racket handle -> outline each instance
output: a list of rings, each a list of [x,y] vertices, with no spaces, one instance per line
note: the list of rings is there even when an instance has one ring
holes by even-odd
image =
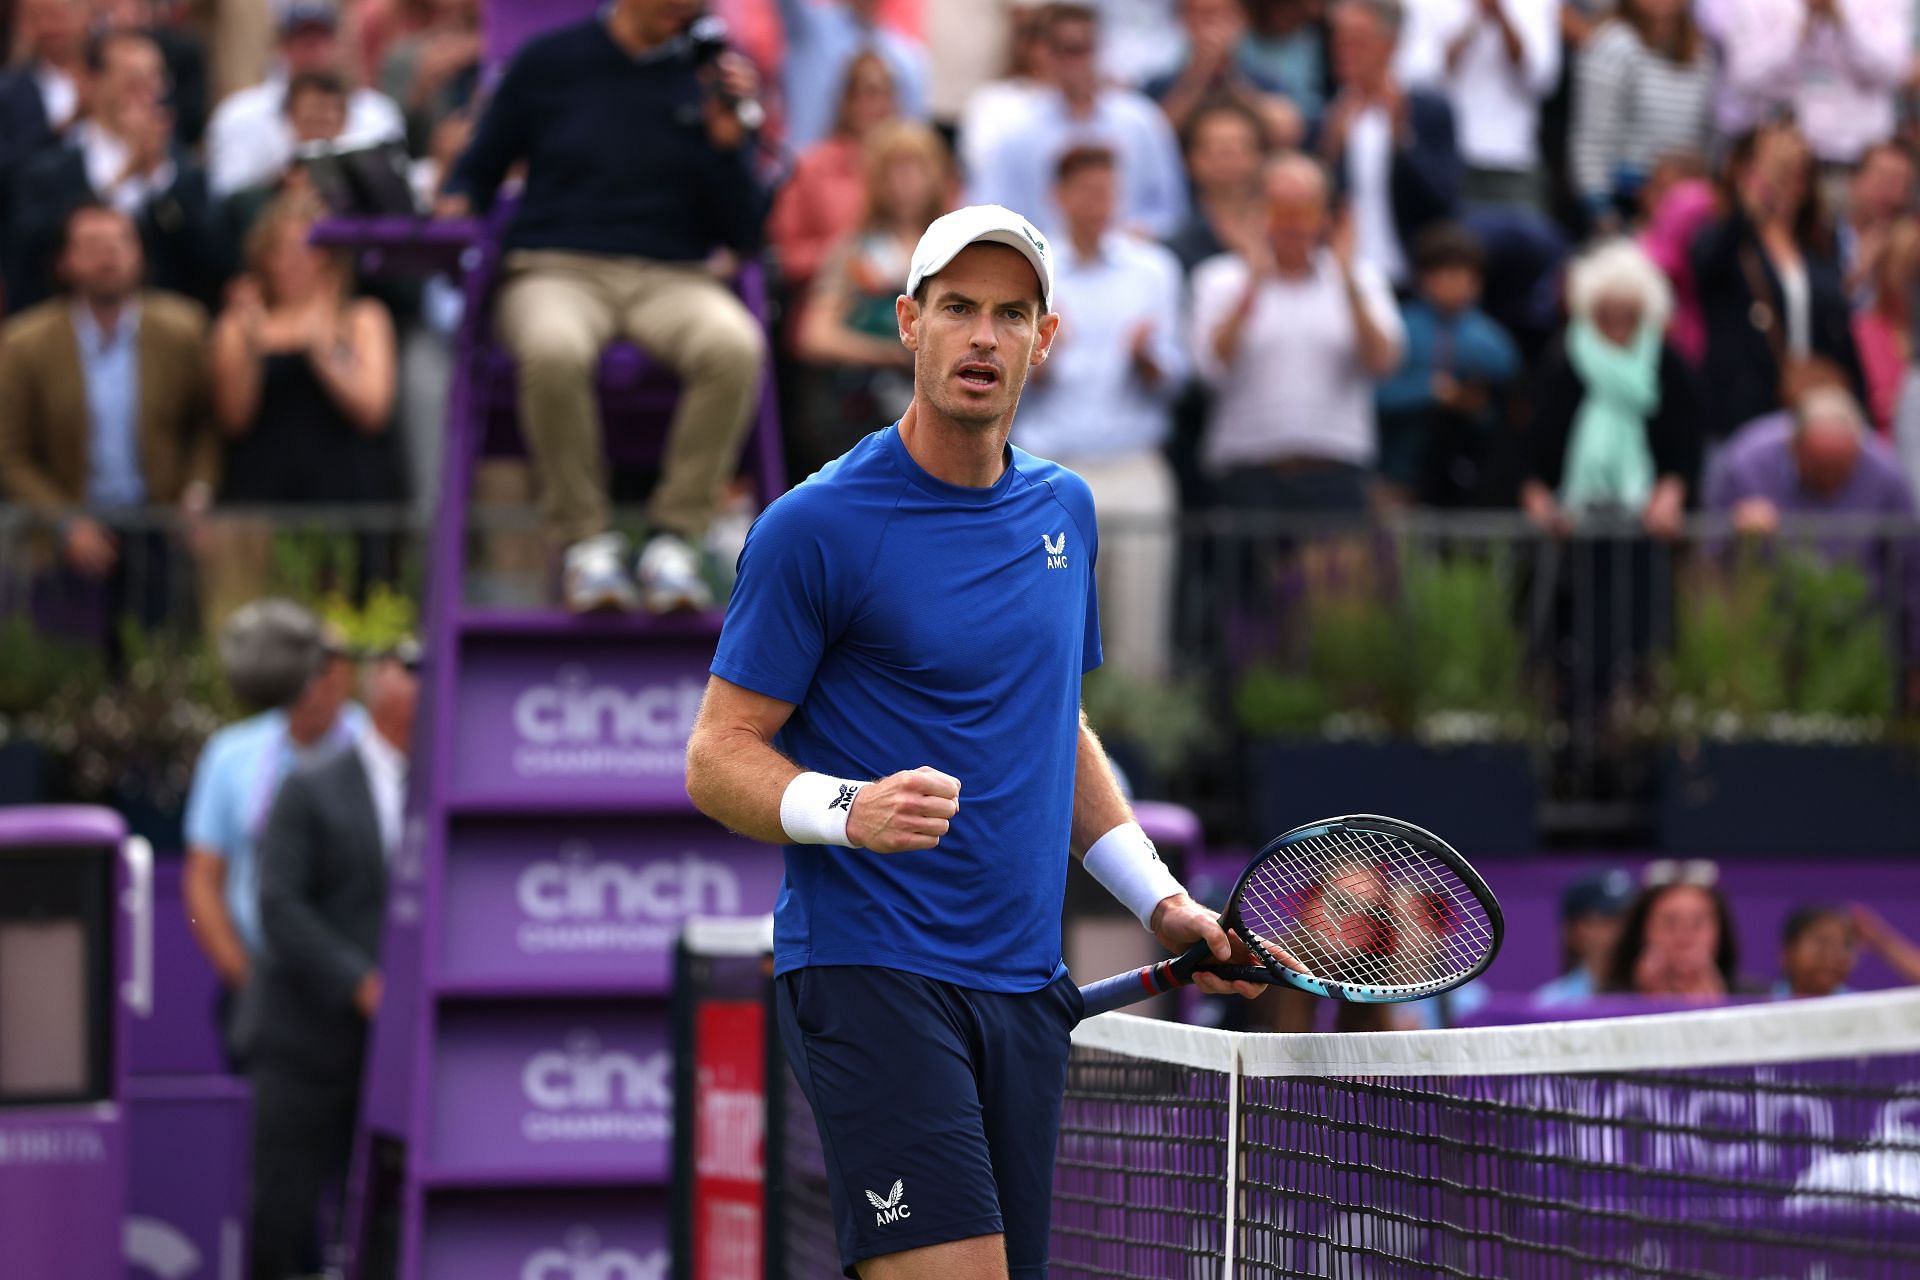
[[[1083,1019],[1128,1006],[1191,983],[1196,972],[1208,965],[1214,959],[1206,943],[1197,943],[1181,955],[1088,984],[1079,989],[1084,1005]]]

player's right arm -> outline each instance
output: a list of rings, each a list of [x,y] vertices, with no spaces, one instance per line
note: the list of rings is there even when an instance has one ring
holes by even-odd
[[[796,805],[809,802],[822,775],[808,773],[774,748],[773,739],[794,710],[794,705],[712,675],[687,745],[686,791],[700,811],[733,831],[764,843],[825,843],[789,826]],[[886,854],[937,847],[958,810],[959,780],[924,765],[876,781],[846,780],[843,785],[855,789],[846,810],[846,845]],[[822,793],[830,805],[838,796]]]
[[[225,898],[227,863],[223,853],[204,846],[194,846],[189,849],[182,873],[182,896],[191,932],[224,985],[236,989],[245,983],[249,967],[248,954],[227,910]]]

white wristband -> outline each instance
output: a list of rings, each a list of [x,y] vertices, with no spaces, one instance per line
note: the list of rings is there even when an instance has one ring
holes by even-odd
[[[805,772],[798,775],[788,784],[781,801],[780,814],[782,828],[792,843],[853,846],[847,835],[847,823],[854,798],[865,783],[838,778],[815,772]]]
[[[1150,930],[1154,908],[1167,897],[1186,892],[1161,859],[1152,841],[1136,822],[1128,822],[1109,831],[1088,849],[1083,859],[1086,870]]]

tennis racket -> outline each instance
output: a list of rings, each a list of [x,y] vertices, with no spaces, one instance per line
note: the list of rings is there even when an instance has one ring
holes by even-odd
[[[1482,973],[1496,955],[1504,934],[1503,914],[1485,880],[1448,843],[1410,823],[1374,815],[1353,815],[1303,824],[1270,841],[1242,874],[1221,917],[1222,928],[1245,944],[1256,965],[1221,964],[1203,941],[1178,956],[1081,987],[1086,1017],[1117,1009],[1191,983],[1198,972],[1210,972],[1227,979],[1290,985],[1319,996],[1359,1003],[1391,1003],[1427,998],[1459,987]]]

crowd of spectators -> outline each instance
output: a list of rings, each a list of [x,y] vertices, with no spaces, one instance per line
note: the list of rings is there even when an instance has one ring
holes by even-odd
[[[1505,507],[1557,532],[1595,523],[1673,538],[1693,510],[1722,509],[1759,532],[1789,511],[1910,512],[1920,460],[1913,294],[1920,281],[1914,14],[1902,0],[1164,0],[1113,6],[1009,0],[724,0],[735,49],[719,53],[692,0],[622,0],[491,65],[477,0],[285,0],[267,21],[133,0],[24,0],[0,94],[1,371],[61,386],[0,404],[0,496],[60,517],[67,571],[102,576],[113,561],[103,508],[400,501],[429,488],[448,364],[412,354],[458,321],[445,287],[356,282],[349,263],[298,243],[319,212],[315,158],[372,147],[406,156],[422,208],[471,217],[519,184],[491,331],[516,358],[531,478],[573,607],[702,607],[710,598],[701,554],[771,369],[796,479],[900,412],[909,380],[890,310],[908,248],[931,218],[961,202],[1002,202],[1028,215],[1057,243],[1066,315],[1059,362],[1032,389],[1017,439],[1094,474],[1117,540],[1188,510],[1218,508],[1350,516],[1384,506]],[[638,581],[613,506],[594,379],[602,350],[624,339],[673,370],[683,385],[652,488]],[[93,299],[79,240],[130,226],[139,250],[126,304]],[[1139,538],[1140,564],[1108,586],[1118,618],[1166,615],[1171,567]],[[1166,666],[1158,622],[1117,647],[1120,667],[1150,676]],[[750,313],[727,277],[756,258],[774,285],[771,315]],[[199,353],[152,354],[145,328],[205,327]],[[149,389],[149,360],[199,398]],[[59,358],[7,355],[36,342]],[[86,431],[59,425],[85,405]]]

